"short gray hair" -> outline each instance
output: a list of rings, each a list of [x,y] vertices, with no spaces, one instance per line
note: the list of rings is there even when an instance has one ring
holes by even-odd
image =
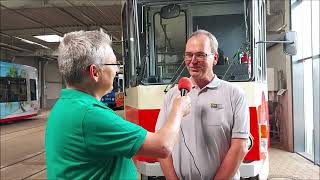
[[[192,33],[190,37],[188,38],[190,39],[192,37],[200,35],[204,35],[208,37],[210,42],[210,45],[212,53],[214,53],[218,52],[218,42],[215,36],[211,33],[205,30],[200,29]]]
[[[107,49],[111,47],[112,42],[109,36],[105,33],[101,31],[77,31],[65,34],[63,39],[60,43],[58,51],[59,51],[58,60],[59,71],[60,71],[63,77],[68,84],[79,83],[86,77],[85,74],[86,68],[92,64],[99,65],[103,63],[103,60],[106,56]]]

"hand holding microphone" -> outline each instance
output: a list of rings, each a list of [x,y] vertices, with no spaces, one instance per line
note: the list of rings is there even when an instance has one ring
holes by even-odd
[[[180,91],[180,95],[182,96],[178,96],[174,99],[173,104],[173,108],[178,108],[178,112],[181,112],[183,116],[185,116],[190,113],[191,107],[191,100],[189,96],[187,96],[187,93],[191,90],[192,86],[192,83],[190,79],[185,77],[184,77],[180,79],[178,84],[178,88]]]

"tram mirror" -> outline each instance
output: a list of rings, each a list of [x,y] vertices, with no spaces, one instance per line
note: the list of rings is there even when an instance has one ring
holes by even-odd
[[[165,19],[169,19],[177,17],[180,15],[180,6],[176,4],[171,4],[166,6],[165,6],[161,8],[160,14],[161,18]]]
[[[292,56],[297,54],[297,49],[296,45],[297,37],[297,33],[294,31],[288,31],[285,35],[284,40],[290,43],[284,43],[283,46],[283,51],[287,54]]]

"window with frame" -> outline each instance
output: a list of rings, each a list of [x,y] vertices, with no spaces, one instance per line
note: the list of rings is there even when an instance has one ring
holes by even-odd
[[[20,78],[4,77],[0,77],[0,79],[1,89],[0,87],[1,95],[0,102],[12,102],[27,101],[27,90],[26,79],[24,78]]]
[[[228,81],[249,81],[251,77],[251,48],[249,42],[249,30],[248,26],[251,18],[248,14],[251,8],[242,2],[220,3],[212,2],[212,4],[199,4],[192,7],[192,25],[193,31],[200,29],[206,30],[212,33],[218,41],[218,52],[219,56],[218,63],[213,68],[214,73],[221,79]],[[243,8],[238,8],[242,6]]]
[[[186,40],[187,36],[186,29],[186,16],[185,12],[181,11],[179,16],[174,18],[169,19],[165,19],[161,18],[160,13],[154,13],[154,24],[155,34],[154,38],[155,58],[155,67],[150,67],[150,75],[155,74],[156,77],[160,77],[154,81],[159,81],[168,82],[174,75],[178,68],[181,64],[183,62],[183,58]]]
[[[29,80],[30,82],[30,89],[31,101],[37,100],[36,85],[36,79],[31,79]]]

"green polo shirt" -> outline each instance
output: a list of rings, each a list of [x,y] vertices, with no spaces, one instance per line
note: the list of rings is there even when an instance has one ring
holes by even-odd
[[[60,97],[51,111],[47,122],[45,142],[47,171],[47,179],[113,179],[118,180],[137,179],[137,173],[133,162],[131,158],[139,149],[143,143],[146,136],[147,131],[141,127],[123,119],[112,110],[89,94],[79,91],[71,89],[63,89]]]

